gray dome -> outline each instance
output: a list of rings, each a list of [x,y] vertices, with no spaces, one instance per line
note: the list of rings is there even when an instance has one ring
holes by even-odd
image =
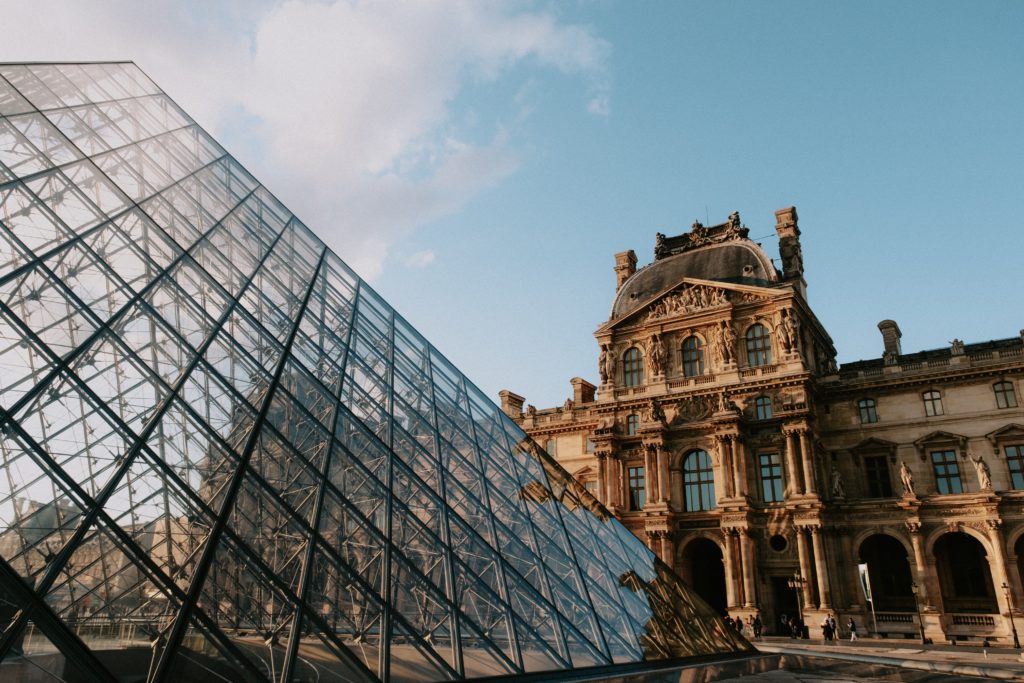
[[[618,319],[634,311],[655,295],[681,282],[684,277],[750,285],[767,286],[778,282],[778,275],[769,258],[757,244],[748,240],[737,240],[707,246],[677,254],[656,261],[638,271],[623,284],[614,301],[611,314],[611,319]]]

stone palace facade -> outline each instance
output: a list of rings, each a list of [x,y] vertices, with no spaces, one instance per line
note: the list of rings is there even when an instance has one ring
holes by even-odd
[[[807,303],[797,212],[791,207],[775,212],[782,271],[748,235],[737,214],[715,227],[695,223],[690,232],[674,237],[656,235],[654,262],[638,270],[634,251],[616,254],[617,291],[609,320],[598,328],[600,388],[581,378],[571,379],[573,394],[563,406],[538,410],[510,391],[501,392],[502,408],[718,610],[743,618],[760,612],[769,632],[780,632],[780,618],[801,613],[814,634],[823,617],[832,611],[843,625],[851,616],[861,629],[895,637],[1012,642],[1024,595],[1024,335],[981,343],[954,341],[946,348],[903,354],[897,323],[881,321],[882,357],[836,366],[834,343]],[[867,600],[857,565],[867,565],[872,601]]]

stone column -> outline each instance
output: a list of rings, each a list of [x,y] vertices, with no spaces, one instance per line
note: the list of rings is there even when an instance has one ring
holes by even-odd
[[[660,557],[669,567],[674,569],[674,562],[675,550],[674,543],[671,532],[661,532],[660,537]]]
[[[809,433],[806,429],[799,432],[799,438],[802,454],[802,459],[806,493],[813,494],[817,492],[815,471],[813,445],[809,437]]]
[[[737,438],[733,442],[733,462],[734,490],[737,496],[742,497],[746,496],[747,492],[746,461],[746,451],[745,446],[741,440]]]
[[[796,530],[800,571],[801,575],[805,580],[803,587],[803,603],[808,609],[812,603],[812,580],[810,564],[810,555],[807,546],[807,539],[804,531],[801,527],[797,527]]]
[[[788,478],[789,489],[791,494],[802,494],[803,490],[801,482],[801,476],[797,459],[796,452],[798,444],[797,439],[797,434],[791,431],[786,433],[786,463]]]
[[[653,453],[650,447],[645,445],[643,448],[644,458],[645,495],[644,509],[655,502],[654,487],[656,478],[653,463]]]
[[[933,608],[927,588],[927,575],[926,560],[923,545],[923,540],[920,531],[920,523],[912,522],[908,522],[907,527],[910,533],[911,543],[914,555],[915,582],[918,586],[918,594],[922,609],[929,610]]]
[[[1010,613],[1010,606],[1007,600],[1005,592],[1002,587],[1003,582],[1011,586],[1007,570],[1008,565],[1003,534],[1001,530],[1002,520],[987,520],[989,538],[994,550],[994,558],[992,558],[992,577],[995,591],[1001,614]]]
[[[605,474],[607,457],[604,453],[596,454],[598,464],[597,467],[597,496],[602,503],[608,505],[607,491],[606,487],[607,483],[606,472]]]
[[[733,537],[731,529],[723,529],[725,547],[725,551],[723,555],[727,597],[727,608],[731,610],[738,606],[737,593],[737,588]]]
[[[733,496],[732,479],[732,455],[731,442],[728,435],[718,435],[716,438],[719,446],[720,462],[720,470],[722,474],[722,498],[730,498]]]
[[[819,590],[819,609],[826,610],[831,609],[831,593],[828,576],[828,570],[826,562],[824,546],[824,535],[818,525],[811,528],[813,550],[815,561],[816,574]]]
[[[744,606],[747,608],[757,608],[755,577],[756,576],[755,565],[756,548],[754,546],[754,539],[751,537],[749,529],[740,534],[740,544],[742,559],[744,598]]]
[[[658,446],[656,454],[658,472],[659,492],[659,501],[667,503],[670,497],[669,484],[668,455],[666,449],[662,446]]]

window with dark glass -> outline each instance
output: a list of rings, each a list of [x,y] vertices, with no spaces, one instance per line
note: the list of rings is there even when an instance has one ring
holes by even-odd
[[[1006,456],[1011,477],[1011,485],[1013,489],[1019,490],[1024,489],[1024,445],[1008,445],[1003,448]]]
[[[634,347],[627,350],[623,357],[624,384],[629,387],[643,385],[644,377],[643,357],[641,352],[638,348]]]
[[[863,458],[865,470],[868,497],[875,498],[891,497],[893,495],[887,455],[868,455]]]
[[[922,396],[924,403],[926,416],[939,416],[943,415],[943,409],[940,392],[932,390],[923,393]]]
[[[759,456],[762,488],[764,502],[781,502],[784,497],[784,490],[782,474],[782,464],[780,454],[776,453],[764,453]]]
[[[628,471],[629,501],[631,510],[641,510],[645,504],[645,469],[642,467],[629,467]]]
[[[997,408],[1008,408],[1017,407],[1017,402],[1012,382],[1002,381],[993,385],[996,401]]]
[[[959,469],[955,452],[951,450],[944,451],[933,451],[931,455],[933,467],[935,474],[938,494],[954,494],[963,492]]]
[[[758,323],[751,326],[746,333],[746,342],[747,362],[750,367],[761,367],[772,363],[771,344],[770,334],[764,325]]]
[[[878,421],[878,417],[876,409],[876,403],[874,399],[868,398],[858,400],[858,408],[861,424],[875,423]]]
[[[639,416],[635,414],[631,414],[627,416],[626,423],[626,431],[627,435],[631,436],[635,436],[637,434],[639,422]]]
[[[695,450],[686,455],[683,462],[683,470],[685,509],[689,511],[711,510],[715,505],[715,495],[713,471],[710,457],[706,451],[700,450]]]
[[[702,340],[695,336],[691,336],[684,340],[682,347],[682,355],[684,376],[689,377],[700,376],[704,374],[704,353]]]
[[[771,419],[773,415],[772,410],[771,398],[766,396],[756,397],[755,403],[756,419],[759,420],[764,420]]]

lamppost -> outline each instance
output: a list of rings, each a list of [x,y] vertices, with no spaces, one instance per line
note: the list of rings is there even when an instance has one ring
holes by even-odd
[[[1014,645],[1014,649],[1020,649],[1021,647],[1017,631],[1015,627],[1015,621],[1013,615],[1014,606],[1012,601],[1012,597],[1009,585],[1004,581],[1001,586],[1005,595],[1008,608]]]
[[[802,610],[802,591],[804,586],[808,580],[801,576],[797,571],[788,581],[788,587],[795,591],[798,605],[798,627],[800,630],[800,637],[805,639],[806,635]]]
[[[914,581],[911,587],[914,598],[915,608],[917,612],[920,638],[922,645],[926,645],[927,641],[923,624],[923,619],[921,611],[919,598],[920,588]]]

